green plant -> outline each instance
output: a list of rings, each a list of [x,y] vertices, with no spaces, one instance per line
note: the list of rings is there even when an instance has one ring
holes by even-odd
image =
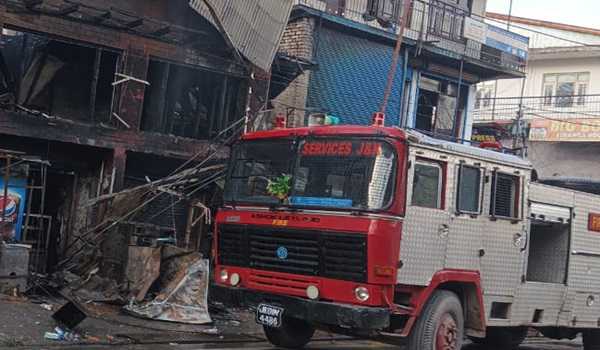
[[[267,187],[267,192],[271,195],[276,197],[281,200],[283,200],[287,198],[291,189],[291,175],[281,174],[283,175],[272,180],[269,180]]]

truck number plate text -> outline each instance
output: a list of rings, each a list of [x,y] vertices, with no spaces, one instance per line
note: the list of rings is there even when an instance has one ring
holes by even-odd
[[[256,322],[259,324],[274,328],[280,328],[282,323],[282,317],[284,310],[283,308],[266,304],[260,304],[256,310]]]

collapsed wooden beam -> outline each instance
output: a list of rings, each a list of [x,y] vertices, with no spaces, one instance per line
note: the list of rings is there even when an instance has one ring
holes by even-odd
[[[125,26],[128,28],[132,29],[143,25],[144,24],[144,20],[141,18],[134,20],[126,23]]]
[[[65,16],[78,11],[80,7],[79,4],[73,4],[60,8],[57,12],[57,14],[60,15]]]
[[[38,6],[43,4],[44,0],[22,0],[22,1],[27,8],[30,8]]]

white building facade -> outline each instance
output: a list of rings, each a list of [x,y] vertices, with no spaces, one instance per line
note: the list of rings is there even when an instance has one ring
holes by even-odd
[[[600,180],[600,174],[596,174],[600,155],[600,30],[516,17],[510,17],[510,30],[529,37],[530,45],[528,65],[526,69],[526,79],[491,80],[478,84],[474,118],[473,141],[501,141],[506,148],[523,147],[523,152],[533,162],[541,178],[591,178]],[[508,16],[488,13],[487,17],[497,25],[507,26]],[[523,119],[522,123],[517,123],[516,119]]]

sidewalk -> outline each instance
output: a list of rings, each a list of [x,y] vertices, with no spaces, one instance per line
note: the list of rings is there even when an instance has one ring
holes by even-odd
[[[56,300],[47,302],[54,307],[52,311],[47,310],[40,305],[28,300],[20,300],[13,298],[0,297],[0,349],[21,348],[39,349],[66,346],[74,348],[78,345],[88,344],[103,345],[152,344],[187,343],[221,341],[226,340],[255,342],[263,339],[261,330],[254,324],[252,316],[245,312],[227,313],[222,310],[213,315],[214,323],[210,325],[200,326],[157,321],[141,319],[123,314],[118,306],[102,304],[87,305],[89,316],[74,330],[79,336],[79,340],[71,341],[58,341],[43,338],[46,332],[53,332],[56,324],[51,315],[66,301]]]

